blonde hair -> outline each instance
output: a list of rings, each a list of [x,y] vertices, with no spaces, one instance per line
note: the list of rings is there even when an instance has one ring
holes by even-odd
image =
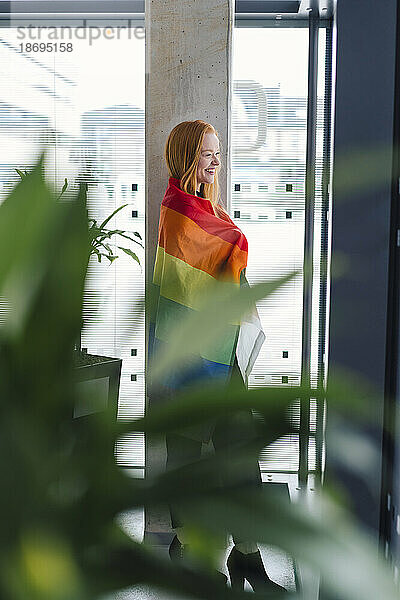
[[[197,185],[197,168],[201,155],[201,150],[205,134],[208,133],[214,133],[219,138],[218,133],[212,125],[202,120],[196,120],[182,122],[173,128],[169,135],[166,143],[164,155],[171,178],[172,177],[180,180],[181,189],[189,194],[196,195]],[[220,191],[218,179],[218,172],[221,166],[217,166],[213,184],[201,184],[204,197],[210,200],[215,208],[218,210],[220,202]]]

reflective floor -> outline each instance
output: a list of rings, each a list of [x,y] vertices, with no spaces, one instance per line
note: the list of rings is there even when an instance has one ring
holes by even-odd
[[[296,591],[295,579],[293,563],[290,557],[275,548],[260,545],[260,549],[266,569],[270,578],[286,588],[290,591]],[[138,585],[107,598],[107,600],[177,600],[176,593],[172,596],[154,589],[150,589],[142,585]],[[143,539],[144,525],[143,510],[138,511],[131,511],[121,515],[121,522],[125,531],[135,539],[140,541]],[[227,574],[225,561],[230,551],[231,546],[226,549],[225,557],[222,558],[220,569]],[[168,547],[158,547],[160,551],[167,554]],[[251,590],[250,585],[247,589]]]

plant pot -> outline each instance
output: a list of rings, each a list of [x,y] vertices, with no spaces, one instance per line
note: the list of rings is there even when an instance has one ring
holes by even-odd
[[[81,351],[75,351],[76,380],[86,387],[89,393],[85,395],[85,402],[77,403],[74,410],[74,418],[86,416],[106,409],[112,407],[112,413],[116,420],[117,416],[119,389],[122,363],[122,359],[91,355]]]

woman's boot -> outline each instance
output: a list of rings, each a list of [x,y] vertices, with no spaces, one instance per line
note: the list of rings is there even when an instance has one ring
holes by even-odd
[[[175,535],[169,547],[169,555],[172,561],[179,561],[185,559],[185,546],[181,543],[176,535]],[[227,582],[227,576],[223,573],[215,569],[212,574],[218,578],[222,582],[226,584]]]
[[[180,542],[177,536],[178,535],[175,535],[169,547],[169,555],[172,561],[178,561],[183,559],[184,555],[184,547]]]
[[[232,588],[239,589],[244,589],[244,581],[247,580],[255,592],[266,590],[282,591],[287,591],[286,589],[272,581],[268,576],[265,570],[260,551],[244,554],[233,547],[233,548],[227,560],[227,566],[231,581]]]

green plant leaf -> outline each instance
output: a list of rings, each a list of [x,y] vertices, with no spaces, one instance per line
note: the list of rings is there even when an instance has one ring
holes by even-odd
[[[105,240],[110,238],[111,237],[108,233],[104,234],[101,234],[99,229],[97,233],[96,234],[96,239],[95,241],[96,245],[101,244]]]
[[[16,168],[17,169],[15,169],[18,174],[22,180],[26,175],[26,171],[25,173],[20,170]]]
[[[183,369],[193,365],[190,361],[191,356],[196,357],[201,349],[208,346],[212,347],[223,333],[228,325],[239,321],[256,301],[266,297],[293,279],[299,272],[295,271],[289,274],[269,282],[261,283],[252,287],[238,288],[231,285],[221,286],[220,282],[209,286],[202,298],[202,306],[200,310],[191,312],[187,317],[183,317],[181,323],[170,336],[168,342],[168,353],[156,353],[150,363],[151,383],[156,385],[170,370],[178,365]],[[157,295],[157,290],[154,286],[149,293],[154,299]],[[203,326],[207,321],[207,328]]]
[[[196,568],[196,564],[176,565],[150,548],[126,539],[118,544],[114,541],[101,551],[88,567],[93,583],[93,596],[97,598],[100,592],[106,590],[110,592],[126,588],[138,583],[146,583],[151,585],[156,595],[160,592],[168,592],[172,598],[196,598],[200,600],[249,600],[248,592],[234,590],[224,585],[206,567]],[[285,599],[290,600],[291,594],[276,595],[263,592],[251,594],[251,600]]]
[[[122,230],[113,230],[109,232],[112,234],[117,234],[124,238],[129,240],[139,245],[143,248],[144,248],[143,244],[142,244],[133,238],[125,234],[127,233]],[[134,236],[136,233],[137,232],[134,232]]]
[[[0,293],[11,309],[7,315],[7,319],[3,331],[12,329],[16,332],[23,327],[29,308],[31,300],[39,291],[42,279],[44,275],[46,247],[53,232],[57,218],[57,211],[54,200],[54,195],[45,183],[43,176],[43,168],[44,154],[43,152],[31,173],[21,179],[0,206],[0,251],[7,259],[0,262]],[[22,244],[15,245],[15,233],[18,229]],[[10,255],[9,248],[14,248]]]
[[[315,498],[312,512],[305,502],[290,503],[276,494],[266,485],[261,492],[231,492],[231,499],[214,497],[205,502],[193,500],[181,507],[187,520],[203,530],[209,529],[222,532],[233,531],[239,538],[257,540],[281,548],[291,556],[300,559],[321,573],[325,586],[333,598],[344,600],[375,600],[379,598],[398,600],[399,592],[393,581],[391,570],[381,557],[377,557],[376,548],[368,535],[361,532],[353,523],[348,513],[321,496]]]
[[[291,403],[295,402],[301,395],[315,396],[315,389],[297,386],[280,388],[274,387],[246,390],[240,385],[227,387],[201,383],[201,387],[196,387],[177,393],[172,399],[169,394],[163,402],[162,394],[157,403],[153,403],[144,417],[130,422],[125,425],[127,431],[143,431],[149,433],[163,433],[180,429],[190,425],[202,423],[212,418],[216,418],[238,410],[250,408],[268,416],[271,423],[280,422],[283,413]]]
[[[246,600],[248,593],[235,591],[216,582],[202,564],[174,565],[146,547],[127,538],[116,523],[120,511],[134,507],[155,508],[161,502],[178,504],[189,526],[189,537],[207,563],[214,555],[205,541],[232,532],[243,538],[277,546],[321,573],[324,590],[333,600],[394,600],[400,598],[388,565],[384,565],[369,537],[353,523],[348,513],[322,496],[309,505],[273,495],[273,486],[265,485],[261,493],[252,492],[240,476],[254,463],[262,447],[285,434],[296,432],[287,419],[293,403],[300,396],[325,400],[340,413],[338,442],[345,454],[360,451],[365,459],[374,460],[362,438],[347,440],[346,419],[355,417],[367,425],[375,393],[360,377],[330,375],[329,390],[287,387],[244,391],[234,386],[228,391],[215,386],[187,390],[172,400],[160,393],[160,404],[148,410],[146,417],[131,423],[115,422],[114,407],[82,419],[71,418],[77,401],[94,398],[98,392],[78,387],[74,379],[72,349],[81,326],[82,303],[91,234],[100,234],[101,246],[95,241],[90,251],[99,258],[116,259],[100,251],[110,234],[87,218],[84,193],[80,193],[69,202],[56,202],[56,193],[44,183],[43,155],[30,173],[18,173],[21,179],[0,207],[0,294],[11,307],[0,328],[0,444],[5,460],[0,462],[0,511],[8,517],[0,521],[1,570],[0,575],[0,596],[12,600],[93,600],[142,582],[178,597],[182,596],[207,600]],[[253,434],[237,446],[145,480],[134,480],[115,464],[114,449],[118,435],[143,431],[155,437],[170,432],[184,432],[187,428],[221,416],[232,417],[245,409],[251,408],[260,415]],[[177,336],[163,367],[185,361],[185,354],[196,349],[194,337],[201,334],[201,319],[206,317],[218,334],[218,327],[240,318],[250,303],[273,292],[282,284],[288,283],[296,273],[237,294],[227,289],[219,296],[209,295],[205,300],[207,310]],[[233,475],[225,490],[217,485],[221,472]],[[255,600],[278,596],[253,593],[250,598]]]
[[[92,246],[91,253],[96,255],[98,259],[98,262],[101,262],[101,258],[102,254],[100,252],[97,248]]]
[[[105,243],[101,243],[100,246],[101,246],[107,250],[110,256],[113,256],[113,251],[110,245],[109,245]]]
[[[64,184],[60,194],[59,195],[57,199],[58,200],[59,200],[66,190],[68,186],[68,181],[66,177],[64,180]]]
[[[140,265],[140,261],[136,254],[134,252],[127,248],[117,246],[120,249],[133,259]]]
[[[116,209],[99,225],[99,229],[102,230],[103,230],[106,224],[120,211],[128,205],[129,204],[124,204]]]

